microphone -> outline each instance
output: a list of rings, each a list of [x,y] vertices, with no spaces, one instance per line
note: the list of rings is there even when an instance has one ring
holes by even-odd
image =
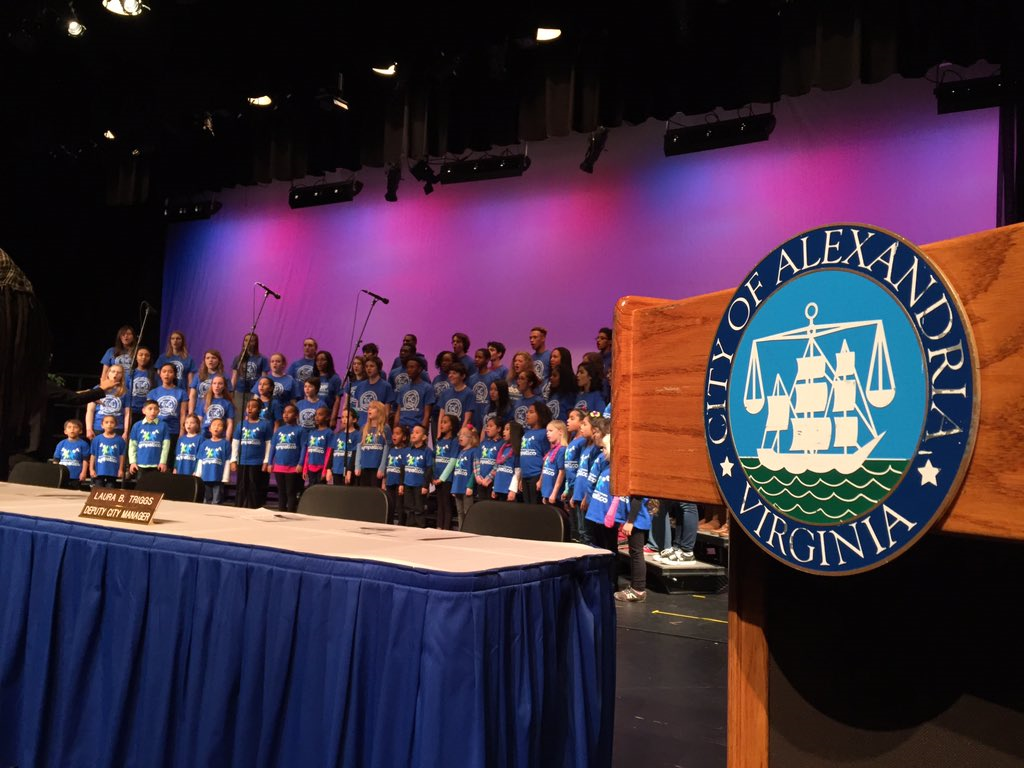
[[[267,293],[271,295],[276,299],[279,300],[281,299],[281,295],[268,287],[264,284],[260,282],[255,282],[255,285],[261,288]]]
[[[151,304],[147,301],[143,300],[142,302],[142,306],[146,311],[159,312],[158,308]]]
[[[389,299],[365,289],[362,289],[362,292],[369,295],[378,301],[384,304],[389,304]]]

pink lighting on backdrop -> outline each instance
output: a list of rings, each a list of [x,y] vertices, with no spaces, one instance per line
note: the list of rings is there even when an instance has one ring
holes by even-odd
[[[263,352],[282,351],[290,359],[301,351],[302,338],[312,334],[341,364],[365,316],[368,299],[357,292],[363,287],[392,299],[373,313],[363,341],[376,341],[390,363],[405,332],[415,332],[428,359],[450,344],[451,331],[468,332],[474,348],[496,338],[513,351],[526,348],[531,325],[549,327],[549,346],[569,346],[575,359],[593,347],[596,328],[610,324],[615,300],[629,294],[679,298],[734,286],[766,252],[794,234],[829,222],[858,221],[890,229],[921,244],[995,226],[997,116],[995,109],[938,116],[928,82],[892,79],[883,84],[788,99],[776,105],[777,127],[769,142],[665,159],[660,148],[664,123],[614,129],[592,176],[579,171],[587,136],[577,135],[530,145],[531,167],[522,178],[441,187],[428,197],[406,170],[397,203],[384,202],[384,170],[368,168],[359,173],[366,186],[353,203],[292,211],[286,203],[288,184],[228,190],[219,196],[225,206],[212,220],[177,225],[168,237],[162,327],[184,329],[195,352],[212,346],[233,357],[252,321],[255,280],[282,292],[282,301],[270,300],[258,328]]]

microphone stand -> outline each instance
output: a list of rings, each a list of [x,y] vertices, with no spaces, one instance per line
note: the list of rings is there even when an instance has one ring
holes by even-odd
[[[148,302],[143,301],[141,305],[142,315],[139,332],[135,338],[135,343],[131,351],[129,366],[125,379],[127,400],[129,413],[127,423],[130,441],[131,428],[134,424],[134,412],[133,408],[134,394],[134,375],[136,368],[137,351],[141,345],[142,338],[151,309]],[[129,465],[126,460],[126,465],[121,480],[122,491],[127,487],[127,481],[129,473]]]
[[[264,310],[271,291],[264,286],[259,286],[264,292],[263,299],[250,330],[245,336],[242,350],[238,359],[238,366],[235,370],[239,372],[236,381],[236,387],[232,395],[233,401],[238,391],[238,386],[244,378],[247,382],[248,367],[247,363],[252,339],[255,334],[258,323]],[[244,419],[248,393],[243,393],[241,399],[241,411],[236,415],[235,422],[240,425]],[[238,489],[238,479],[236,475],[235,482],[235,492],[237,497]],[[234,435],[227,435],[229,446],[233,441]],[[264,503],[266,494],[264,489]]]
[[[370,308],[368,310],[354,348],[351,351],[348,357],[348,363],[345,378],[342,383],[342,390],[345,396],[343,407],[347,409],[351,408],[351,394],[350,390],[352,375],[352,362],[357,350],[361,349],[363,341],[363,336],[369,320],[375,306],[379,303],[380,299],[376,296],[372,294],[368,294],[372,299]],[[350,447],[349,442],[349,434],[351,430],[346,430],[344,443],[347,466]],[[354,472],[355,468],[353,460],[353,485],[355,481]]]

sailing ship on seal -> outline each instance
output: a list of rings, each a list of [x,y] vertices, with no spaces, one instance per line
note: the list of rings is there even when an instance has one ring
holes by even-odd
[[[752,415],[760,413],[767,402],[767,418],[757,458],[762,467],[773,472],[784,470],[793,474],[837,472],[848,476],[861,468],[886,434],[876,428],[873,410],[887,407],[895,397],[896,387],[882,320],[870,320],[815,324],[819,306],[811,301],[805,308],[806,326],[758,338],[753,341],[746,376],[743,401],[745,410]],[[794,358],[797,370],[788,385],[777,372],[769,395],[765,393],[758,349],[767,343],[804,341],[802,352]],[[824,352],[818,341],[824,337],[851,332],[858,329],[875,330],[867,379],[862,381],[856,369],[856,353],[843,337],[841,348],[831,357]]]

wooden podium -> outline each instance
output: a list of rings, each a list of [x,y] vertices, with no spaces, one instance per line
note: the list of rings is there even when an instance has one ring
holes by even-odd
[[[731,539],[729,599],[728,766],[790,768],[807,765],[1020,765],[1024,755],[1024,653],[1008,640],[1007,626],[1024,603],[1024,517],[1024,224],[990,230],[921,247],[958,293],[973,327],[980,367],[980,414],[974,456],[956,499],[932,533],[891,564],[858,576],[830,578],[793,572],[765,554],[735,525]],[[716,328],[734,290],[728,290],[677,301],[626,296],[617,303],[614,328],[613,437],[616,447],[612,491],[722,505],[704,445],[703,400],[708,358]],[[962,615],[964,627],[951,622],[950,612]],[[967,537],[935,536],[935,531]]]

